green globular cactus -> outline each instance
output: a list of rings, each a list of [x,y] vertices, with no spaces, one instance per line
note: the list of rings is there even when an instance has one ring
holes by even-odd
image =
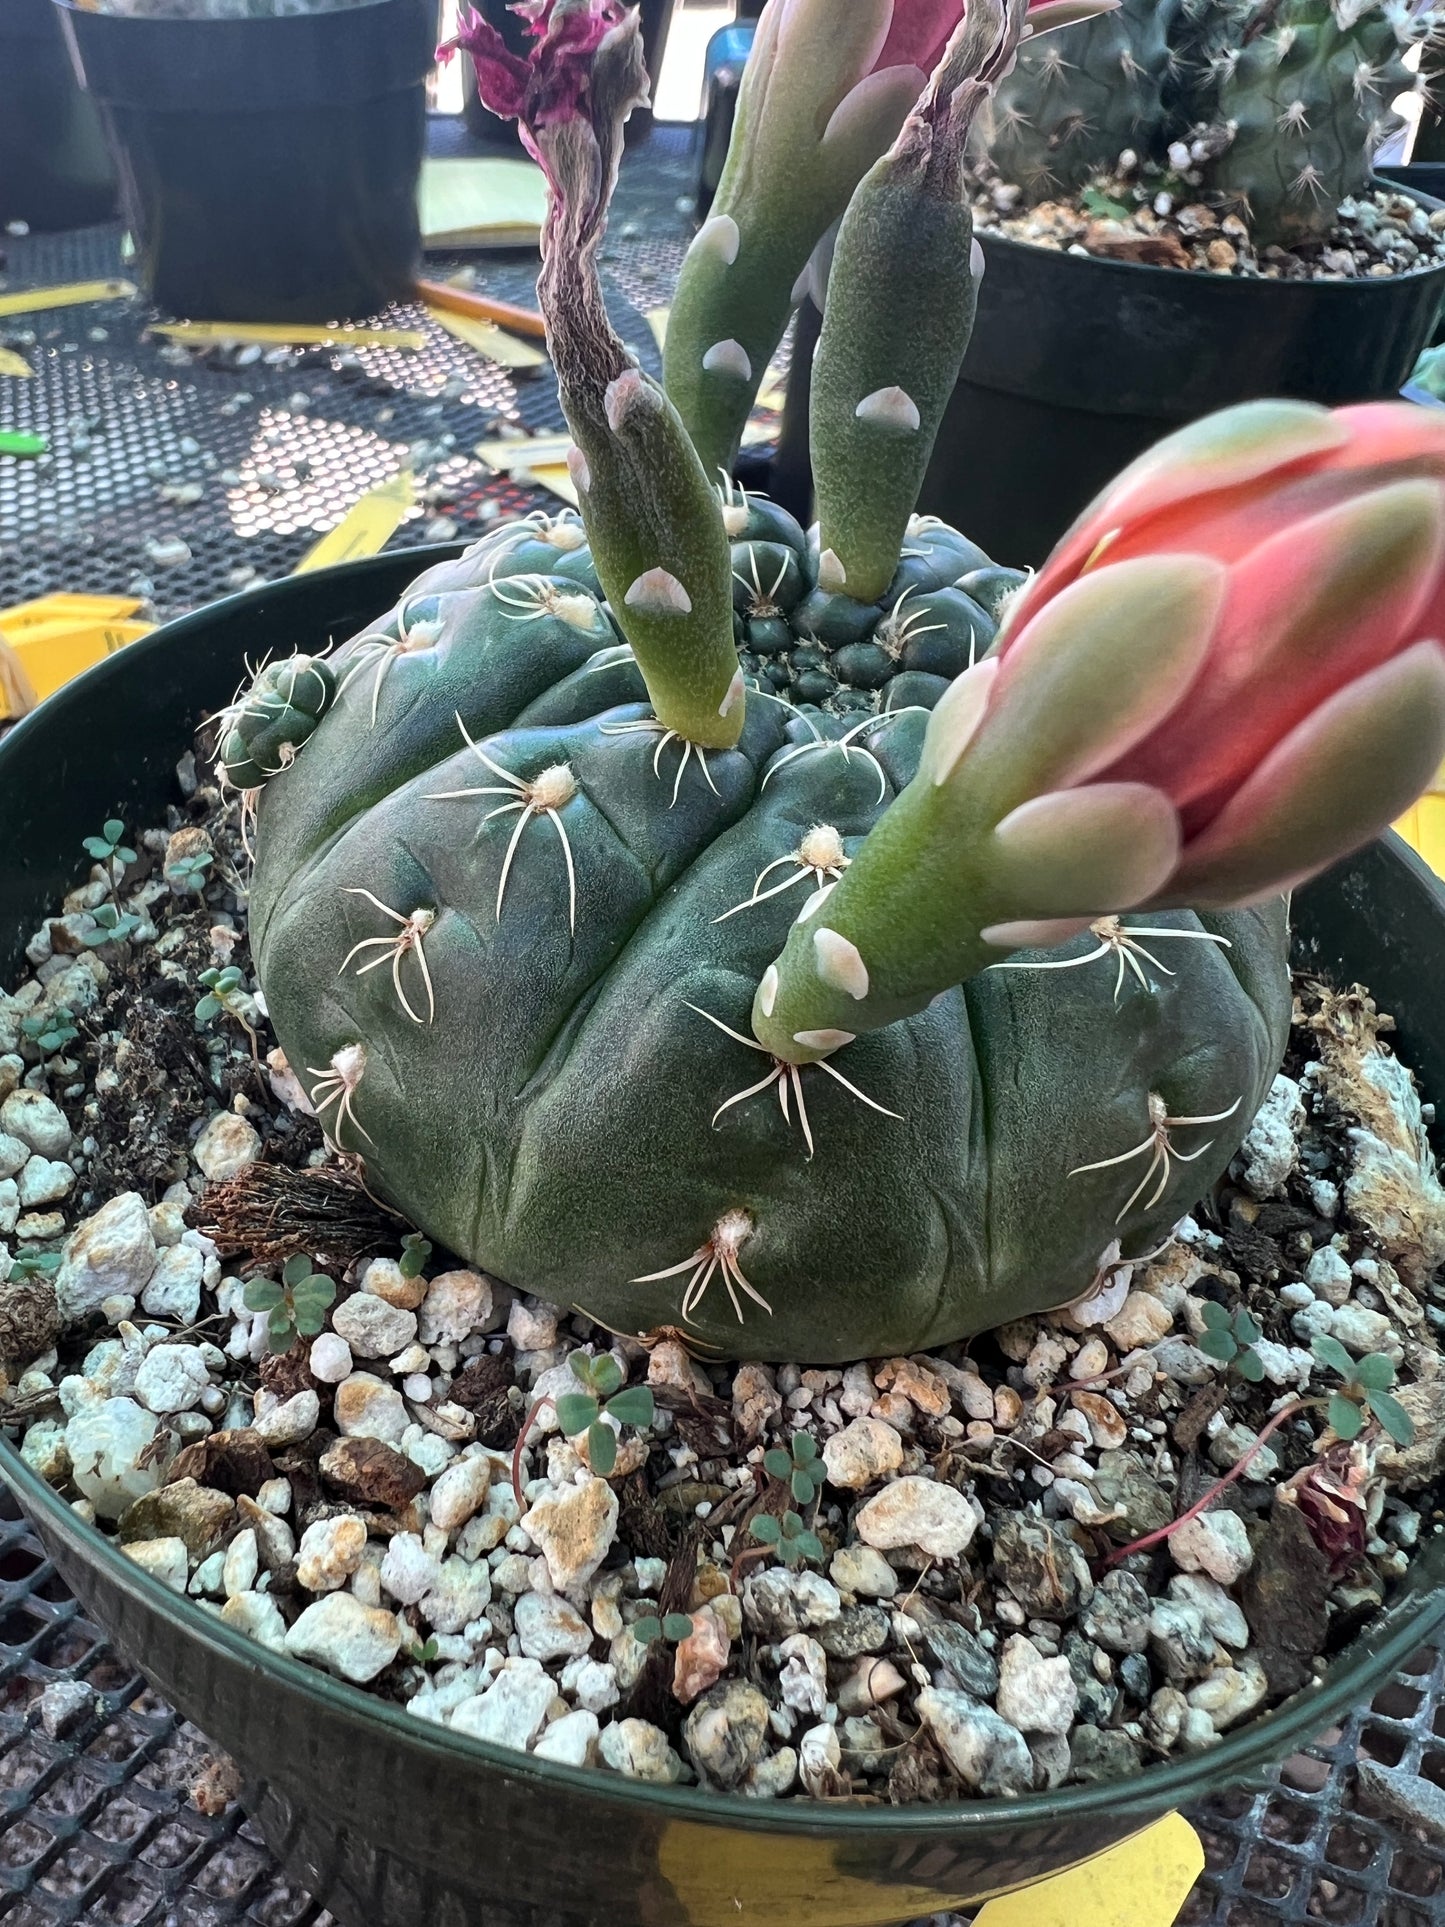
[[[1157,146],[1164,119],[1162,95],[1170,74],[1170,28],[1178,0],[1124,0],[1120,8],[1073,30],[1063,40],[1053,36],[1022,46],[1014,72],[996,88],[991,108],[981,117],[976,142],[1005,180],[1018,186],[1031,204],[1077,189],[1095,173],[1113,171],[1125,149],[1147,154]]]
[[[1412,12],[1398,0],[1260,0],[1237,47],[1218,64],[1217,119],[1231,138],[1204,170],[1207,186],[1244,207],[1258,243],[1289,246],[1326,237],[1336,222],[1339,203],[1368,189],[1373,158],[1385,137],[1400,124],[1391,102],[1416,84],[1402,57],[1414,33]]]
[[[945,193],[968,122],[1024,32],[1025,0],[979,0],[838,235],[818,401],[820,529],[725,481],[712,491],[676,410],[628,361],[606,322],[594,267],[622,117],[639,92],[635,19],[613,0],[554,0],[534,13],[535,53],[516,60],[480,22],[467,27],[488,102],[518,116],[554,187],[540,288],[570,424],[582,516],[518,523],[420,577],[395,611],[336,652],[333,699],[299,752],[262,763],[250,936],[271,1017],[329,1137],[430,1239],[512,1283],[632,1332],[683,1324],[722,1354],[826,1361],[907,1352],[1074,1300],[1119,1251],[1146,1252],[1223,1171],[1279,1064],[1290,1011],[1284,884],[1325,863],[1404,806],[1445,748],[1445,656],[1421,612],[1445,517],[1428,411],[1402,408],[1361,438],[1392,483],[1360,510],[1336,418],[1298,405],[1238,411],[1179,436],[1172,462],[1146,457],[1029,584],[943,524],[910,513],[947,370],[967,338],[971,238]],[[1220,511],[1162,556],[1130,548],[1157,499],[1177,534],[1194,490]],[[1289,700],[1270,703],[1235,658],[1248,635]],[[1243,495],[1238,527],[1263,543],[1256,578],[1234,557],[1229,488]],[[1336,803],[1318,803],[1319,758],[1349,768]],[[1283,490],[1308,496],[1310,541],[1296,545]],[[897,232],[927,237],[942,260],[909,262]],[[913,306],[931,285],[957,292],[921,325]],[[880,426],[900,435],[894,460],[866,438]]]

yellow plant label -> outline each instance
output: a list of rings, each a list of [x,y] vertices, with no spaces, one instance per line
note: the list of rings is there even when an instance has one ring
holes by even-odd
[[[535,368],[546,364],[547,356],[539,346],[510,333],[493,322],[479,317],[465,316],[442,308],[429,306],[427,311],[431,318],[447,332],[500,366],[518,370]]]
[[[0,376],[9,376],[19,378],[33,377],[34,371],[22,355],[11,350],[0,348]]]
[[[208,345],[226,342],[266,345],[384,347],[418,350],[425,345],[425,335],[417,330],[377,329],[320,326],[305,324],[253,324],[234,322],[188,322],[171,324],[153,323],[148,331],[189,345]]]
[[[415,486],[410,472],[401,471],[389,481],[363,495],[336,526],[317,541],[296,566],[294,573],[301,573],[380,553],[415,504]]]
[[[1177,1812],[1080,1866],[1018,1891],[989,1901],[977,1915],[973,1927],[1173,1927],[1204,1865],[1204,1852],[1194,1828]]]
[[[645,311],[645,318],[659,350],[664,349],[670,310],[667,306],[662,306]]]
[[[137,292],[134,284],[121,278],[34,288],[0,295],[0,316],[11,316],[69,306],[130,297]]]

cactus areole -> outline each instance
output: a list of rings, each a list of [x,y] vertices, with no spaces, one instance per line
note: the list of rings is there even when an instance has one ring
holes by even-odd
[[[954,531],[908,513],[966,331],[972,247],[957,185],[970,119],[1026,30],[1022,1],[975,0],[912,113],[860,182],[838,237],[815,399],[821,529],[707,477],[690,432],[699,384],[683,384],[681,408],[633,365],[605,319],[594,264],[627,111],[643,94],[635,17],[610,0],[533,0],[534,54],[519,62],[477,21],[465,30],[490,100],[517,115],[554,188],[541,287],[570,423],[581,515],[521,522],[422,576],[399,605],[324,663],[273,664],[224,719],[222,764],[259,805],[251,936],[277,1033],[329,1136],[428,1236],[511,1283],[633,1333],[679,1324],[731,1355],[836,1361],[932,1346],[1086,1294],[1108,1254],[1147,1252],[1223,1171],[1276,1073],[1289,1017],[1285,888],[1375,832],[1425,784],[1445,744],[1445,661],[1436,620],[1445,522],[1445,435],[1427,410],[1256,404],[1183,432],[1124,475],[1026,588]],[[774,0],[762,32],[796,40],[793,116],[811,127],[831,104],[821,0]],[[735,342],[689,340],[744,411],[763,370]],[[754,269],[726,216],[705,228],[685,274]],[[884,36],[893,0],[848,0]],[[959,293],[943,310],[911,304],[922,286]],[[902,311],[865,299],[885,269]],[[899,232],[931,236],[928,257],[898,249]]]

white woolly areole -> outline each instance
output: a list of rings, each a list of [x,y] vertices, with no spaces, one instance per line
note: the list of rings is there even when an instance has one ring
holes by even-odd
[[[759,990],[759,1002],[764,1018],[772,1018],[780,982],[779,973],[775,964],[769,964],[761,980]]]
[[[740,232],[737,222],[727,214],[714,214],[702,224],[693,240],[689,252],[709,252],[715,254],[725,265],[732,266],[736,261],[740,244]]]
[[[855,1034],[836,1028],[823,1028],[815,1030],[807,1030],[794,1033],[794,1041],[808,1049],[830,1052],[855,1041]]]
[[[354,1087],[364,1073],[367,1061],[367,1053],[363,1043],[355,1042],[340,1048],[330,1059],[331,1070],[349,1087]]]
[[[841,593],[846,585],[846,571],[836,552],[830,548],[822,551],[819,558],[817,585],[827,593]]]
[[[736,539],[742,535],[747,525],[749,514],[748,506],[741,503],[725,503],[722,510],[722,518],[725,532],[730,539]]]
[[[590,467],[581,448],[574,446],[567,451],[566,464],[570,477],[580,493],[586,494],[591,489],[591,476]]]
[[[598,611],[598,606],[594,598],[583,592],[572,594],[559,594],[551,606],[551,612],[569,625],[585,633],[596,626]]]
[[[820,870],[839,867],[846,860],[842,837],[833,825],[814,825],[804,834],[799,846],[799,855],[805,865]]]
[[[559,808],[577,795],[578,785],[570,766],[564,763],[547,767],[526,786],[528,795],[535,809]]]
[[[740,666],[730,682],[718,711],[719,716],[725,718],[744,694],[745,684]]]
[[[742,345],[735,339],[728,338],[715,343],[706,351],[702,359],[702,366],[705,372],[724,374],[746,381],[751,380],[752,370],[750,359]]]
[[[826,984],[859,1001],[867,996],[869,989],[869,973],[858,949],[852,942],[831,928],[823,927],[814,932],[813,940],[818,976]]]
[[[648,571],[636,578],[625,594],[624,603],[643,614],[662,615],[689,614],[693,606],[681,582],[666,570],[660,567]]]
[[[855,408],[856,418],[869,425],[900,433],[914,433],[921,427],[920,413],[914,401],[901,387],[893,386],[880,389],[864,397]]]

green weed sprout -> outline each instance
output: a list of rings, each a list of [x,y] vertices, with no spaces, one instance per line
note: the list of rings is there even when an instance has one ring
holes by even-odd
[[[691,1617],[683,1613],[670,1613],[660,1617],[652,1615],[642,1617],[632,1623],[631,1630],[634,1638],[643,1645],[648,1645],[661,1638],[674,1645],[689,1636],[693,1630]]]
[[[582,1351],[572,1353],[567,1363],[584,1391],[559,1395],[554,1404],[560,1429],[570,1439],[585,1431],[589,1464],[598,1477],[607,1477],[616,1464],[616,1434],[602,1421],[604,1417],[642,1429],[651,1425],[654,1415],[653,1391],[646,1387],[623,1388],[623,1373],[610,1351],[594,1357]]]
[[[54,1010],[22,1018],[20,1028],[23,1035],[32,1041],[43,1054],[48,1056],[60,1051],[79,1034],[73,1020],[73,1013],[67,1006],[57,1006]]]
[[[404,1278],[414,1279],[420,1276],[433,1248],[431,1242],[418,1232],[412,1232],[402,1237],[402,1255],[399,1262],[399,1268]]]
[[[242,1300],[249,1311],[268,1314],[268,1346],[273,1353],[287,1353],[299,1337],[315,1337],[323,1329],[326,1313],[337,1297],[337,1286],[329,1276],[313,1272],[309,1258],[298,1253],[285,1261],[280,1282],[260,1276],[247,1282]]]
[[[1250,1383],[1260,1383],[1264,1377],[1264,1365],[1252,1347],[1263,1336],[1262,1329],[1247,1309],[1241,1307],[1232,1314],[1223,1306],[1212,1300],[1204,1300],[1202,1315],[1206,1329],[1197,1339],[1198,1348],[1211,1358],[1227,1365]]]
[[[1327,1408],[1328,1421],[1339,1438],[1352,1441],[1363,1430],[1368,1414],[1373,1416],[1396,1445],[1408,1446],[1414,1439],[1414,1425],[1407,1411],[1389,1392],[1395,1381],[1395,1368],[1389,1359],[1378,1353],[1357,1361],[1335,1338],[1322,1334],[1315,1337],[1311,1350],[1322,1365],[1338,1373],[1343,1381],[1341,1388],[1330,1395]]]
[[[800,1506],[810,1504],[823,1484],[825,1478],[816,1441],[808,1432],[798,1431],[793,1436],[787,1449],[775,1448],[765,1453],[763,1462],[768,1474],[789,1483],[793,1499]]]
[[[785,1567],[793,1571],[809,1563],[820,1563],[823,1557],[823,1546],[817,1535],[806,1528],[803,1520],[796,1512],[788,1511],[781,1520],[769,1513],[760,1513],[751,1520],[749,1530],[752,1537],[760,1546],[772,1551]]]

